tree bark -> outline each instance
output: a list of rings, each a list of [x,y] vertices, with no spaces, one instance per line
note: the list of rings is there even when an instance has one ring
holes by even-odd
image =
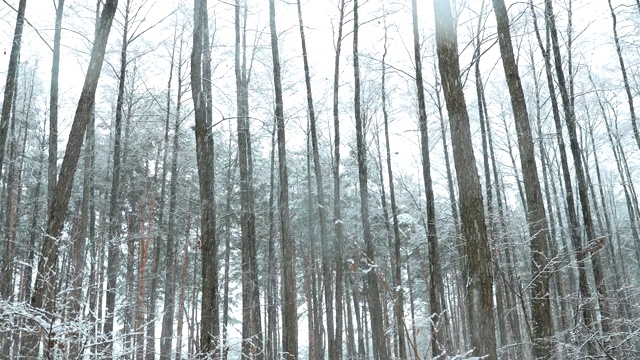
[[[373,354],[375,359],[385,360],[389,358],[382,314],[382,308],[380,292],[378,285],[378,275],[375,260],[375,246],[369,215],[367,149],[365,137],[365,127],[361,110],[361,92],[358,41],[359,26],[358,17],[359,6],[358,1],[354,0],[353,7],[354,20],[353,35],[353,57],[354,79],[354,113],[356,128],[357,156],[360,203],[360,210],[365,248],[364,254],[366,258],[366,275],[368,286],[368,295],[370,306],[371,323],[374,348]]]
[[[26,0],[20,0],[19,2],[16,22],[7,72],[7,76],[5,84],[3,102],[0,117],[0,173],[2,173],[8,130],[11,119],[11,112],[14,98],[16,94],[15,84],[17,80],[20,54],[26,5]]]
[[[526,199],[527,219],[530,239],[532,283],[531,290],[531,304],[533,335],[533,358],[551,358],[553,354],[553,348],[549,343],[549,337],[554,334],[549,291],[549,259],[547,242],[548,228],[540,183],[536,163],[532,133],[529,121],[525,98],[517,66],[511,39],[509,19],[504,0],[493,0],[494,13],[496,17],[499,44],[505,76],[509,90],[516,129]]]
[[[333,177],[333,209],[334,237],[333,241],[335,256],[335,269],[336,273],[335,278],[335,316],[336,320],[335,327],[335,345],[330,354],[331,359],[342,360],[343,326],[343,305],[344,281],[343,244],[343,225],[341,211],[341,190],[340,167],[340,148],[341,144],[340,135],[339,102],[339,79],[340,71],[339,67],[342,41],[345,9],[345,0],[340,0],[339,7],[340,11],[338,23],[338,32],[335,45],[334,72],[333,85],[333,105],[332,109],[334,133],[332,173]]]
[[[457,40],[449,0],[436,0],[434,4],[436,24],[436,40],[440,71],[449,118],[452,136],[454,162],[458,181],[462,235],[466,242],[468,275],[467,294],[471,340],[474,355],[486,356],[490,359],[497,359],[495,323],[493,312],[493,281],[491,273],[491,256],[488,242],[481,189],[472,146],[468,115],[460,75]]]
[[[289,208],[289,197],[288,172],[286,158],[284,112],[280,62],[278,47],[278,34],[276,29],[275,8],[275,0],[270,0],[270,26],[275,96],[275,119],[277,126],[277,137],[279,173],[279,190],[278,205],[280,217],[283,272],[282,279],[284,297],[283,308],[283,344],[282,349],[285,359],[298,359],[297,296],[295,243],[291,231]]]
[[[412,0],[412,12],[414,55],[418,104],[421,156],[427,211],[427,234],[429,265],[429,297],[431,332],[431,347],[434,358],[447,352],[446,345],[448,341],[448,321],[446,311],[446,304],[442,301],[444,288],[441,272],[439,249],[436,228],[435,198],[432,184],[426,109],[423,80],[420,41],[418,29],[417,0]]]
[[[218,310],[217,261],[217,244],[215,220],[215,199],[213,189],[214,178],[213,161],[213,142],[210,125],[207,119],[207,104],[209,100],[206,96],[205,87],[202,80],[204,77],[203,52],[209,52],[209,48],[204,48],[205,37],[209,37],[204,30],[207,26],[203,23],[209,21],[206,16],[207,0],[194,0],[194,19],[193,46],[191,56],[191,84],[193,96],[195,119],[196,152],[199,184],[200,206],[200,218],[202,269],[202,293],[200,333],[200,345],[199,350],[200,356],[216,355],[219,350],[218,346],[219,326]]]

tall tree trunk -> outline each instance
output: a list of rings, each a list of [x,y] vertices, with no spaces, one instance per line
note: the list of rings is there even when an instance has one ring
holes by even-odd
[[[278,343],[277,338],[278,334],[277,327],[277,296],[278,292],[277,285],[277,271],[275,241],[275,213],[274,209],[275,195],[275,159],[276,137],[276,123],[274,122],[271,135],[270,164],[269,213],[269,227],[267,257],[267,286],[266,291],[267,301],[267,338],[265,342],[266,346],[265,352],[267,360],[274,360],[278,355]]]
[[[369,218],[367,147],[365,137],[365,126],[361,110],[361,92],[358,41],[359,24],[358,19],[358,13],[359,9],[358,0],[354,0],[353,5],[354,22],[353,35],[353,57],[354,79],[354,112],[356,128],[357,155],[361,219],[363,228],[363,236],[365,244],[365,248],[367,279],[373,341],[374,345],[374,359],[387,360],[389,356],[382,314],[382,306],[375,260],[375,246]]]
[[[334,322],[333,305],[332,272],[329,262],[329,256],[326,214],[324,187],[319,151],[316,119],[313,100],[307,50],[302,15],[301,1],[297,0],[299,26],[302,48],[306,90],[307,94],[307,104],[314,168],[314,173],[316,185],[317,207],[320,225],[320,236],[322,268],[321,272],[322,276],[326,309],[326,319],[328,347],[328,354],[335,354],[335,346],[342,346],[335,342],[334,333]],[[324,349],[316,349],[323,358],[324,356]]]
[[[176,254],[177,244],[174,244],[175,228],[175,213],[177,202],[178,160],[182,97],[182,38],[181,32],[178,58],[177,93],[172,150],[171,171],[171,176],[169,188],[169,217],[167,226],[166,252],[165,293],[163,307],[160,348],[160,358],[170,360],[172,352],[173,330],[173,325],[175,309],[176,285],[176,275],[177,261]],[[178,40],[177,29],[174,35],[171,56],[171,61],[167,86],[167,112],[165,124],[163,171],[163,176],[159,212],[159,219],[163,214],[163,207],[165,191],[164,177],[166,176],[167,154],[168,142],[171,114],[170,108],[171,104],[171,85],[175,63],[175,52]],[[160,243],[156,242],[155,247],[159,248]],[[155,338],[147,340],[155,342]]]
[[[516,128],[526,200],[527,218],[530,239],[532,283],[531,290],[531,305],[533,332],[533,358],[550,358],[553,353],[553,347],[548,344],[549,338],[553,333],[553,326],[549,290],[549,285],[547,233],[548,228],[536,162],[532,134],[523,90],[518,70],[511,40],[508,15],[504,0],[493,0],[494,13],[496,17],[500,49],[505,76],[507,81]]]
[[[395,297],[394,309],[398,352],[397,353],[400,359],[405,359],[407,356],[405,336],[406,330],[404,318],[404,290],[402,284],[402,263],[401,240],[398,217],[398,210],[395,193],[394,177],[392,168],[390,142],[389,129],[389,117],[387,107],[386,80],[386,72],[387,38],[387,29],[385,25],[385,38],[384,51],[382,59],[382,86],[381,91],[384,126],[386,165],[388,178],[392,220],[393,238],[393,281]]]
[[[581,151],[578,139],[575,114],[572,99],[567,91],[567,86],[564,77],[562,66],[562,56],[560,53],[559,42],[555,24],[555,17],[553,13],[552,0],[545,0],[545,14],[551,37],[554,59],[559,91],[561,96],[570,143],[578,186],[578,191],[583,223],[586,233],[589,249],[593,249],[595,243],[597,240],[591,212],[588,195],[588,189],[585,176],[584,167],[581,158]],[[600,254],[593,250],[589,250],[591,253],[591,259],[601,319],[602,332],[605,336],[604,343],[605,352],[607,352],[608,342],[607,337],[612,333],[611,322],[611,313],[608,302],[608,294],[601,262]]]
[[[468,275],[467,292],[467,299],[469,315],[469,324],[471,331],[471,343],[474,355],[486,356],[490,359],[497,359],[495,324],[493,312],[493,281],[491,273],[491,257],[487,235],[481,189],[472,146],[469,121],[460,75],[457,40],[449,0],[434,0],[436,27],[436,41],[439,66],[450,123],[453,147],[454,163],[456,170],[459,192],[462,236],[466,241]]]
[[[205,23],[209,21],[206,16],[207,0],[194,0],[194,20],[193,43],[191,58],[191,84],[194,104],[195,122],[196,151],[199,183],[201,231],[202,281],[202,306],[200,329],[200,344],[199,351],[202,356],[216,355],[219,350],[218,346],[219,326],[218,310],[217,261],[217,245],[215,219],[214,175],[213,162],[213,144],[211,124],[208,120],[207,109],[209,101],[203,82],[207,66],[202,64],[209,61],[209,54],[203,62],[203,53],[209,53],[209,49],[204,47],[205,40],[208,36]]]
[[[94,136],[93,121],[94,115],[92,114],[92,119],[87,126],[84,154],[83,157],[84,165],[82,202],[81,203],[81,211],[77,231],[73,231],[72,250],[72,267],[73,271],[72,275],[71,310],[71,315],[73,320],[77,321],[81,320],[82,314],[82,306],[84,302],[82,298],[85,262],[85,249],[89,223],[90,219],[91,205],[93,201],[91,190],[93,186],[93,162],[92,153],[94,146]],[[72,334],[71,345],[69,351],[70,358],[76,358],[82,354],[83,344],[87,339],[81,335],[80,331],[76,331]],[[94,240],[90,235],[88,240],[92,242]]]
[[[560,115],[558,102],[555,93],[555,87],[552,73],[550,41],[550,23],[547,28],[547,45],[545,49],[538,29],[535,10],[532,1],[529,2],[534,20],[534,26],[539,46],[542,52],[545,63],[545,71],[550,94],[550,97],[560,156],[563,178],[566,194],[566,198],[567,212],[573,248],[576,254],[579,278],[579,287],[581,297],[587,301],[582,307],[583,322],[591,334],[595,332],[595,319],[591,304],[588,303],[591,297],[586,271],[586,254],[583,250],[582,239],[575,209],[575,204],[573,192],[573,187],[569,170],[565,145],[562,135],[562,127],[560,121]],[[592,339],[587,342],[587,352],[591,355],[597,354],[596,345]],[[545,17],[549,23],[552,16],[550,3],[545,0]]]
[[[338,23],[338,31],[335,46],[333,89],[333,103],[332,109],[334,133],[332,173],[333,177],[333,209],[334,237],[333,241],[335,257],[335,312],[336,323],[335,324],[335,345],[330,354],[330,358],[337,360],[342,360],[343,318],[343,305],[344,281],[343,244],[343,225],[341,211],[341,190],[340,167],[340,148],[341,144],[340,135],[339,102],[339,90],[340,60],[345,9],[345,0],[340,0],[339,7],[340,12]]]
[[[8,130],[11,119],[12,106],[16,91],[15,83],[17,83],[19,62],[26,6],[26,0],[20,0],[19,2],[16,22],[10,55],[6,81],[4,91],[2,110],[0,114],[0,173],[2,173]]]
[[[50,91],[49,118],[49,143],[48,174],[48,206],[50,206],[55,186],[57,171],[57,166],[58,118],[58,92],[59,77],[60,55],[62,22],[64,7],[64,0],[58,0],[56,11],[53,51]]]
[[[187,279],[189,263],[189,251],[191,227],[191,211],[189,207],[187,211],[187,215],[185,231],[185,241],[183,253],[183,261],[181,273],[180,291],[178,299],[178,313],[176,341],[176,359],[182,359],[181,355],[182,349],[182,334],[184,315],[186,312],[185,300],[186,290],[188,283]]]
[[[420,143],[422,164],[422,173],[424,181],[427,211],[427,233],[429,265],[429,297],[431,332],[431,347],[434,358],[447,351],[446,346],[448,340],[448,321],[446,311],[446,304],[442,301],[444,288],[441,274],[436,225],[435,200],[431,175],[431,164],[430,160],[426,110],[424,90],[420,44],[418,29],[417,0],[412,0],[412,12],[414,55],[419,116]]]
[[[51,313],[55,311],[55,300],[56,294],[55,287],[56,271],[58,259],[58,239],[62,232],[70,200],[74,174],[76,170],[87,125],[91,118],[95,94],[103,62],[107,42],[112,22],[117,6],[117,0],[107,0],[104,5],[95,39],[85,80],[69,135],[66,149],[48,216],[46,233],[43,240],[42,255],[39,261],[33,297],[31,299],[31,306],[38,309],[44,309]],[[26,348],[28,356],[36,357],[38,353],[39,334],[30,334],[25,341],[24,347]]]
[[[113,174],[112,174],[108,220],[109,224],[108,241],[107,287],[106,294],[106,312],[103,332],[106,338],[106,349],[108,354],[111,354],[113,350],[113,336],[117,283],[120,259],[120,243],[119,239],[120,231],[120,203],[121,181],[122,147],[121,142],[123,109],[127,60],[128,30],[130,7],[130,0],[126,0],[125,15],[121,49],[120,54],[120,62],[118,90],[116,105],[114,142],[113,149]]]
[[[242,262],[242,299],[243,307],[242,336],[243,340],[242,349],[243,356],[260,358],[264,357],[260,312],[258,273],[256,253],[256,228],[253,181],[253,168],[249,114],[249,76],[246,61],[246,47],[244,33],[241,37],[240,1],[236,0],[235,15],[235,67],[237,99],[238,160],[239,164],[241,209],[240,215]],[[242,29],[246,29],[245,22]],[[243,46],[241,50],[241,38]]]
[[[279,174],[279,198],[278,205],[280,217],[283,273],[282,280],[284,297],[283,308],[283,343],[282,350],[285,358],[294,360],[298,358],[297,296],[295,242],[292,235],[290,227],[288,175],[286,157],[284,110],[280,63],[278,47],[278,34],[276,29],[275,8],[275,0],[270,0],[270,25],[275,97],[275,120],[277,124],[277,135]]]

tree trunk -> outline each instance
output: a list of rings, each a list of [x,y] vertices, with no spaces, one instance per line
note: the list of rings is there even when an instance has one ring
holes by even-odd
[[[481,189],[472,146],[468,115],[460,75],[457,42],[449,0],[436,0],[434,4],[436,24],[436,40],[440,71],[449,118],[452,136],[454,163],[456,170],[459,192],[462,237],[467,241],[467,264],[468,270],[467,297],[471,335],[471,344],[474,349],[473,354],[483,356],[487,355],[489,359],[497,359],[494,316],[493,311],[493,281],[491,273],[491,258],[487,235]]]
[[[249,77],[246,61],[246,43],[242,41],[243,46],[241,51],[241,40],[246,38],[241,36],[240,17],[240,1],[236,0],[235,15],[235,66],[237,102],[238,163],[239,161],[241,210],[240,215],[242,259],[242,301],[243,305],[242,338],[242,352],[245,357],[263,358],[263,342],[260,315],[260,309],[256,241],[256,227],[253,182],[253,168],[249,114]],[[244,23],[243,30],[247,27]]]
[[[335,347],[341,345],[335,341],[334,332],[332,273],[329,262],[328,238],[326,208],[323,177],[321,167],[318,142],[316,118],[312,94],[311,81],[302,15],[301,1],[297,0],[299,26],[302,48],[308,111],[310,132],[314,167],[314,173],[316,185],[317,208],[319,217],[320,227],[320,240],[322,256],[322,276],[326,309],[326,319],[328,347],[328,353],[333,354],[336,352]],[[323,358],[324,356],[324,349],[316,349]]]
[[[278,205],[280,217],[283,273],[282,278],[284,298],[283,305],[283,343],[282,350],[286,359],[298,359],[298,353],[297,298],[295,242],[292,236],[290,225],[289,203],[288,174],[286,158],[284,112],[280,63],[278,47],[278,34],[276,30],[275,7],[275,0],[270,0],[270,24],[275,96],[275,118],[277,125],[277,137],[279,172],[279,197]]]
[[[588,189],[581,157],[581,150],[578,141],[576,126],[576,119],[572,101],[568,94],[563,72],[562,67],[562,58],[559,48],[559,42],[555,24],[555,18],[552,7],[552,0],[545,0],[545,14],[551,37],[559,91],[560,92],[565,115],[565,121],[568,131],[570,143],[578,186],[578,192],[582,213],[582,218],[586,233],[588,244],[588,248],[593,248],[593,244],[597,241],[588,196]],[[611,312],[609,307],[607,289],[601,262],[600,254],[590,249],[591,257],[600,313],[602,330],[604,337],[604,344],[605,352],[607,352],[608,342],[607,337],[612,333],[611,324]]]
[[[398,210],[395,193],[394,177],[392,168],[390,142],[389,129],[389,118],[387,109],[386,90],[386,70],[387,38],[385,34],[385,48],[382,60],[382,87],[381,91],[384,126],[386,164],[389,186],[389,191],[391,210],[393,237],[393,259],[394,269],[392,269],[393,275],[393,281],[395,296],[394,310],[398,352],[399,359],[406,359],[407,357],[405,336],[406,332],[404,317],[404,291],[402,283],[402,262],[401,239],[398,217]]]
[[[547,47],[544,46],[537,26],[535,10],[530,0],[530,6],[534,20],[534,25],[537,39],[545,61],[545,72],[549,89],[555,127],[556,131],[566,195],[567,212],[572,241],[577,261],[579,277],[579,285],[581,296],[587,303],[583,304],[582,309],[583,321],[590,333],[595,333],[594,315],[591,304],[588,303],[591,297],[586,271],[586,255],[583,250],[580,230],[575,209],[574,197],[568,164],[565,145],[562,135],[562,127],[560,123],[560,117],[559,108],[556,96],[551,64],[551,50],[549,44],[550,24],[552,13],[550,7],[551,3],[545,0],[545,17],[549,23],[547,27]],[[593,340],[587,341],[587,352],[591,355],[597,354],[596,345]]]
[[[339,67],[342,41],[345,9],[345,0],[340,0],[339,6],[340,12],[338,23],[338,32],[335,45],[334,72],[333,85],[333,105],[332,110],[334,130],[333,157],[332,169],[333,181],[333,209],[334,237],[333,242],[335,255],[335,267],[336,271],[335,280],[335,316],[336,320],[335,327],[335,345],[330,354],[330,358],[337,360],[342,360],[343,326],[343,305],[344,281],[343,244],[343,225],[341,211],[340,149],[341,144],[340,135],[339,104],[339,79],[340,71]]]
[[[617,17],[612,4],[611,0],[608,0],[608,4],[612,20],[614,40],[616,47],[616,51],[623,80],[623,84],[624,86],[629,108],[629,113],[634,137],[639,148],[640,148],[640,135],[637,124],[637,119],[633,99],[632,90],[630,86],[626,67],[623,56],[617,29]]]
[[[16,22],[10,55],[6,81],[4,91],[4,95],[1,114],[0,115],[0,173],[2,173],[8,130],[11,119],[11,112],[14,98],[16,95],[16,88],[15,83],[17,83],[19,62],[26,5],[26,0],[20,0],[19,3]]]
[[[500,49],[505,76],[509,90],[516,129],[526,198],[527,219],[530,239],[532,282],[531,291],[531,299],[533,334],[533,358],[550,358],[553,353],[553,347],[548,344],[549,338],[553,333],[553,325],[549,292],[549,274],[547,266],[549,262],[547,242],[547,224],[540,183],[535,158],[533,139],[523,90],[511,41],[508,15],[504,0],[493,0],[494,13],[496,17]]]
[[[196,149],[199,185],[201,220],[200,229],[201,233],[202,279],[202,308],[200,328],[200,344],[199,351],[202,356],[216,355],[219,350],[218,346],[219,326],[218,310],[217,261],[217,245],[215,219],[214,175],[213,162],[213,142],[210,123],[207,118],[207,105],[210,100],[206,96],[205,87],[202,80],[206,74],[203,63],[203,53],[208,53],[210,49],[202,47],[207,37],[205,22],[209,21],[206,16],[207,0],[194,0],[194,21],[193,44],[191,59],[191,84],[194,104]],[[204,63],[209,60],[207,55]]]
[[[361,110],[361,96],[358,39],[359,26],[358,19],[358,12],[359,8],[358,1],[354,0],[353,56],[354,78],[354,112],[356,127],[357,155],[360,201],[360,209],[365,250],[367,278],[370,307],[372,333],[374,345],[374,359],[387,360],[389,356],[383,321],[381,299],[378,283],[378,275],[376,269],[374,241],[369,218],[367,147],[365,137],[365,127]]]

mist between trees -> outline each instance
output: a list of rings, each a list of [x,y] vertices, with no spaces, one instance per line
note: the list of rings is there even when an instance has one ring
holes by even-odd
[[[322,0],[269,1],[19,0],[0,4],[6,47],[0,61],[5,82],[0,129],[0,357],[12,359],[362,359],[640,359],[640,208],[636,191],[640,159],[640,134],[637,123],[640,1],[513,1]]]

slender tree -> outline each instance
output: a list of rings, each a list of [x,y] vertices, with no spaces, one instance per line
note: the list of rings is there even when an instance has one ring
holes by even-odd
[[[41,254],[38,264],[34,293],[31,299],[31,306],[37,309],[46,309],[49,315],[53,315],[55,308],[56,286],[56,271],[59,254],[58,248],[59,246],[58,239],[62,233],[70,199],[74,175],[77,168],[86,128],[91,118],[92,110],[95,99],[95,94],[105,54],[106,45],[117,6],[118,0],[107,0],[104,4],[98,28],[92,49],[91,56],[83,87],[69,135],[64,157],[48,215],[46,233],[44,237]],[[28,356],[36,357],[38,353],[39,334],[30,334],[24,344]],[[50,357],[51,353],[45,350],[45,357]]]
[[[548,345],[549,338],[553,333],[553,325],[550,300],[547,237],[547,231],[548,227],[536,162],[531,128],[524,94],[512,45],[507,9],[503,0],[493,0],[494,13],[496,17],[499,44],[505,76],[509,90],[516,128],[526,200],[526,214],[530,237],[532,282],[531,293],[531,306],[533,333],[534,338],[533,347],[533,358],[550,358],[552,354],[552,347]]]
[[[17,80],[20,54],[26,7],[26,0],[20,0],[18,7],[17,17],[16,22],[10,55],[9,64],[7,71],[2,108],[0,115],[0,174],[2,171],[4,160],[5,150],[13,102],[16,90],[15,84]]]
[[[334,70],[333,85],[333,103],[332,109],[334,133],[332,173],[333,177],[333,200],[334,246],[336,275],[335,276],[335,316],[336,320],[335,331],[335,343],[336,345],[330,355],[331,359],[342,360],[343,312],[344,275],[343,250],[343,223],[341,211],[341,190],[340,167],[340,149],[341,145],[340,134],[339,101],[339,92],[340,60],[345,10],[345,0],[340,0],[339,9],[338,31],[335,46]]]
[[[422,169],[427,207],[427,234],[429,265],[429,296],[431,331],[431,346],[434,357],[446,352],[446,335],[448,331],[446,324],[446,304],[442,301],[444,288],[441,273],[436,223],[435,200],[431,175],[431,164],[429,152],[429,146],[426,109],[423,80],[420,41],[418,29],[417,0],[412,0],[412,13],[414,54],[418,107]]]
[[[309,127],[313,160],[313,167],[316,185],[317,207],[320,225],[320,235],[322,270],[321,272],[322,276],[326,308],[326,317],[328,348],[329,354],[334,354],[337,344],[334,337],[334,317],[332,285],[332,272],[329,262],[328,235],[326,216],[324,185],[319,152],[317,129],[317,124],[312,93],[311,80],[305,35],[303,22],[301,1],[297,0],[297,4],[299,24],[299,28],[301,40],[306,90],[307,104],[307,108],[309,119]],[[323,349],[315,349],[318,351],[322,350],[320,354],[324,357],[324,353]]]
[[[359,7],[358,0],[353,1],[353,58],[354,80],[354,113],[356,128],[358,175],[360,202],[360,208],[363,236],[365,244],[364,254],[366,258],[368,291],[374,351],[374,358],[379,359],[388,359],[389,355],[383,321],[382,306],[380,292],[378,285],[378,274],[376,270],[374,241],[370,223],[368,191],[367,148],[365,137],[365,127],[361,107],[361,85],[358,44],[359,22],[358,15]]]
[[[278,206],[280,218],[283,274],[282,279],[284,299],[283,306],[283,333],[282,338],[283,344],[282,349],[285,359],[298,359],[297,295],[295,243],[291,231],[291,223],[289,209],[289,195],[288,172],[286,158],[285,133],[283,94],[281,76],[281,67],[278,48],[278,34],[276,29],[275,8],[275,0],[269,0],[270,15],[271,48],[272,52],[275,100],[275,119],[277,127],[277,134],[279,189]]]

